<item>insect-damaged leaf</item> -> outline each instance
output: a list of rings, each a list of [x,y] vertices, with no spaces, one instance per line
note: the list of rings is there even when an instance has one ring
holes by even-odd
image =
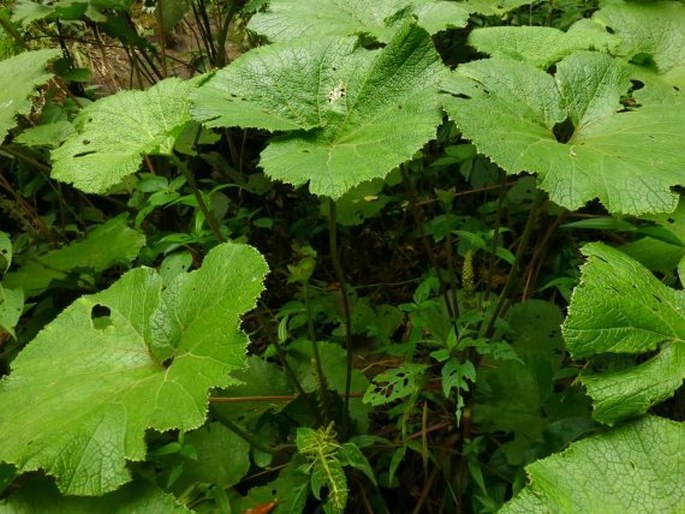
[[[472,140],[479,150],[510,173],[529,172],[538,174],[540,186],[549,193],[552,200],[569,209],[575,209],[597,197],[610,212],[637,214],[647,212],[666,212],[676,208],[678,197],[670,188],[685,181],[685,155],[680,150],[680,132],[685,120],[685,100],[668,104],[636,104],[629,98],[631,70],[624,61],[599,53],[577,52],[558,62],[554,76],[523,62],[501,59],[482,60],[460,66],[444,87],[450,95],[445,97],[444,105],[466,137]]]
[[[593,15],[593,20],[607,26],[623,42],[617,53],[639,66],[658,74],[667,83],[681,88],[685,87],[685,6],[677,2],[662,1],[646,3],[630,2],[611,2]]]
[[[155,269],[137,268],[127,273],[107,290],[79,298],[42,331],[13,361],[11,374],[0,383],[0,410],[13,415],[0,417],[0,431],[4,434],[0,452],[0,460],[15,464],[21,472],[41,468],[55,477],[61,491],[68,494],[99,495],[115,489],[130,479],[125,461],[145,459],[144,433],[149,427],[160,431],[177,428],[186,431],[199,426],[206,417],[208,388],[232,384],[230,372],[244,365],[247,336],[239,329],[239,316],[254,305],[267,269],[263,258],[249,246],[226,243],[211,250],[199,270],[179,275],[165,288]]]
[[[72,184],[83,191],[91,193],[103,193],[126,177],[137,171],[145,155],[157,154],[166,155],[171,154],[175,142],[190,119],[188,108],[190,91],[195,88],[197,80],[185,81],[173,78],[161,81],[146,91],[124,91],[97,101],[85,108],[76,120],[77,133],[70,136],[63,145],[52,152],[54,164],[52,175],[55,179]]]
[[[437,83],[444,70],[427,31],[406,23],[382,51],[368,51],[358,47],[356,38],[309,39],[273,45],[249,52],[217,74],[192,95],[192,115],[210,126],[241,126],[288,132],[272,141],[262,154],[260,164],[271,177],[297,185],[309,182],[312,193],[338,198],[355,185],[367,180],[384,177],[390,170],[408,159],[435,135],[435,129],[442,117],[439,107]]]

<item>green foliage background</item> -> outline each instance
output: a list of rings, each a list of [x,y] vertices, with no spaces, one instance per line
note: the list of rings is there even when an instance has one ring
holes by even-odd
[[[681,512],[685,507],[685,308],[683,303],[685,154],[680,139],[685,120],[685,7],[684,2],[415,0],[350,1],[160,0],[143,4],[114,0],[12,1],[0,7],[0,433],[0,512],[293,513]]]

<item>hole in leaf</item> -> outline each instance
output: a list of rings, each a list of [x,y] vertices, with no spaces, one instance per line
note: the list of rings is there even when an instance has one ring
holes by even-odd
[[[557,71],[557,69],[556,64],[554,64],[547,68],[547,73],[551,75],[555,75]]]
[[[99,304],[97,304],[92,307],[91,312],[91,319],[93,320],[100,317],[107,317],[111,315],[111,310],[109,307]]]
[[[91,309],[90,315],[93,327],[97,330],[104,330],[108,327],[114,325],[110,317],[111,315],[111,310],[109,307],[99,304],[95,304]]]
[[[645,84],[641,81],[632,79],[629,81],[631,82],[631,86],[630,91],[636,91],[644,88]]]
[[[605,28],[606,32],[610,33],[608,34],[613,34],[615,33],[614,29],[608,26],[606,27]]]
[[[561,143],[566,143],[570,140],[574,133],[575,127],[572,121],[567,117],[563,122],[555,124],[553,128],[553,133],[557,141]]]
[[[168,369],[171,365],[173,362],[174,358],[173,356],[166,359],[162,362],[162,366],[166,369]]]
[[[673,89],[676,91],[680,92],[680,88],[677,86],[673,86]]]
[[[74,156],[75,158],[88,156],[89,155],[94,154],[97,152],[95,151],[86,151],[88,152],[83,152],[75,154]]]
[[[628,112],[632,110],[641,106],[633,97],[633,92],[644,88],[644,83],[638,80],[631,80],[631,85],[626,95],[621,97],[620,102],[625,108],[617,112]]]
[[[651,54],[642,52],[643,53],[638,53],[634,55],[630,61],[633,64],[637,65],[651,68],[655,68],[656,64]]]
[[[450,93],[450,95],[456,98],[467,99],[467,100],[471,99],[471,97],[465,94],[461,93]]]
[[[667,220],[667,222],[672,224],[675,223],[675,219],[670,217]]]
[[[90,140],[83,140],[83,145],[88,145],[90,144]]]

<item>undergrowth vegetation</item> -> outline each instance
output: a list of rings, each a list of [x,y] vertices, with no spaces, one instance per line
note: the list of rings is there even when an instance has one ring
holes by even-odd
[[[13,0],[0,6],[0,513],[493,513],[671,513],[685,510],[685,295],[685,203],[679,201],[685,181],[685,5],[680,1],[298,0],[54,0]]]

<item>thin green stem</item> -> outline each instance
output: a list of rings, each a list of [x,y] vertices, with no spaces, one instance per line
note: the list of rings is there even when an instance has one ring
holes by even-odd
[[[451,321],[457,331],[457,320],[459,316],[459,308],[456,287],[452,293],[452,302],[450,299],[447,289],[448,284],[445,280],[442,272],[434,252],[429,242],[424,229],[424,219],[422,211],[418,206],[418,192],[404,165],[400,167],[403,180],[410,196],[410,206],[422,244],[432,266],[436,271],[444,301]]]
[[[179,159],[176,155],[170,154],[171,159],[178,169],[184,174],[198,205],[206,220],[213,234],[218,242],[222,243],[226,241],[226,239],[221,232],[219,224],[213,214],[209,209],[203,197],[202,193],[199,189],[194,179],[194,177],[184,162]]]
[[[303,292],[307,321],[308,330],[312,348],[313,357],[315,365],[315,369],[317,374],[324,414],[324,424],[328,424],[331,418],[331,405],[328,393],[328,383],[323,371],[321,358],[311,313],[308,289],[308,284],[306,281],[303,286]]]
[[[4,152],[19,160],[21,160],[35,168],[40,171],[48,173],[50,172],[51,168],[45,164],[44,164],[14,148],[11,146],[7,145],[2,148],[2,152]]]
[[[519,272],[522,260],[535,227],[536,222],[542,205],[544,200],[544,193],[538,189],[520,240],[517,249],[511,269],[504,286],[501,292],[497,303],[491,315],[489,322],[481,332],[483,336],[490,337],[493,333],[495,324],[504,306],[513,292],[519,280]]]
[[[220,28],[217,44],[218,50],[217,60],[218,58],[217,66],[222,67],[228,64],[228,58],[225,47],[228,36],[229,29],[238,8],[238,2],[234,0],[230,4],[227,10],[224,23]]]
[[[502,217],[507,185],[506,182],[506,175],[500,169],[501,179],[499,186],[497,205],[495,217],[495,222],[491,244],[489,262],[484,284],[489,288],[494,274],[497,259],[496,252],[497,248],[500,243],[500,237]],[[480,301],[481,309],[483,305],[484,295]]]
[[[14,201],[19,205],[31,221],[33,228],[40,234],[48,240],[52,242],[56,242],[56,238],[50,229],[31,204],[22,197],[0,171],[0,187],[4,189],[14,197]],[[3,148],[5,151],[7,148]]]
[[[338,250],[337,237],[337,207],[335,201],[329,197],[329,244],[332,263],[337,280],[339,284],[342,299],[344,323],[345,327],[346,359],[345,390],[344,389],[343,409],[340,434],[343,440],[347,438],[349,426],[349,401],[351,389],[352,368],[353,360],[353,347],[351,313],[344,272],[342,267]]]
[[[256,309],[257,318],[261,326],[264,327],[264,331],[269,342],[273,346],[290,381],[297,391],[300,396],[303,397],[309,408],[319,424],[321,424],[323,420],[320,411],[306,392],[293,370],[288,361],[284,350],[268,329],[260,309]],[[263,308],[264,306],[260,300],[260,304]]]
[[[163,74],[166,78],[168,75],[168,69],[166,55],[166,37],[164,23],[164,2],[157,2],[157,12],[158,34],[159,42],[161,49],[160,55]]]
[[[253,447],[265,453],[274,455],[280,453],[282,448],[268,446],[253,437],[242,428],[223,414],[220,410],[210,406],[213,415],[220,423],[247,442]]]

